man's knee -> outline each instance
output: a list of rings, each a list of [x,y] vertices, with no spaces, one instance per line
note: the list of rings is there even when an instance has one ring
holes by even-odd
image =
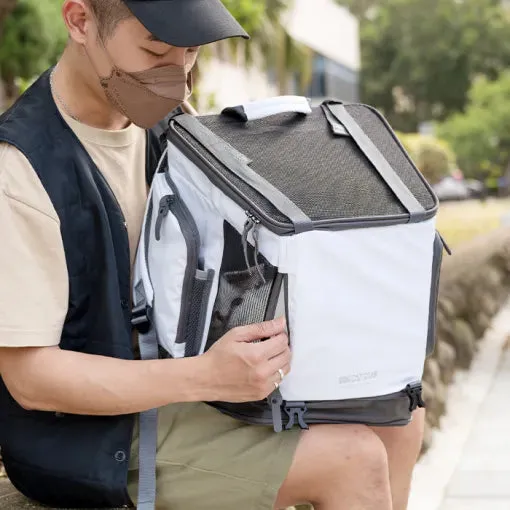
[[[367,490],[376,490],[387,486],[389,482],[388,458],[383,442],[370,428],[360,425],[330,425],[319,428],[311,433],[316,432],[314,449],[324,453],[315,459],[321,466],[319,473],[321,485],[328,485],[329,490],[341,490],[346,491],[364,485]]]

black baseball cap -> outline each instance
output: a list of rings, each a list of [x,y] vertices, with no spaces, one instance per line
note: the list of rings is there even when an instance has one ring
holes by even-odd
[[[226,8],[220,0],[123,0],[133,14],[145,27],[153,35],[158,39],[173,46],[182,47],[190,47],[199,46],[229,38],[238,37],[249,39],[248,35]]]

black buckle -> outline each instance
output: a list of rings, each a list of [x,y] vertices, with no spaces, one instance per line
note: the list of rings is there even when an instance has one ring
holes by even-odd
[[[409,397],[410,401],[409,411],[414,412],[418,408],[425,408],[426,406],[424,401],[422,397],[422,387],[421,383],[415,383],[413,384],[408,384],[404,390],[408,397]]]
[[[136,329],[140,334],[146,334],[150,331],[151,325],[150,308],[146,305],[141,305],[132,309],[131,323],[132,327]]]
[[[296,422],[302,430],[308,430],[309,427],[305,421],[304,416],[307,411],[307,408],[304,402],[289,402],[285,404],[284,410],[289,417],[288,423],[285,428],[287,430],[291,430],[295,426]]]

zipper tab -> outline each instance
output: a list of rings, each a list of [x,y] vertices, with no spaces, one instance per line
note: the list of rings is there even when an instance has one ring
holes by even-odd
[[[260,219],[259,219],[249,211],[244,211],[248,218],[245,224],[242,239],[243,248],[246,266],[250,273],[250,275],[253,274],[248,255],[248,238],[251,231],[254,242],[254,264],[258,274],[263,282],[266,283],[266,280],[258,262],[259,248],[259,230],[261,223]]]
[[[242,243],[245,261],[246,267],[248,271],[252,274],[248,253],[248,238],[249,234],[253,229],[255,225],[254,221],[253,221],[249,212],[246,212],[248,218],[245,223],[243,232],[242,237]]]
[[[452,250],[451,249],[446,242],[440,233],[438,231],[438,234],[440,238],[444,248],[449,256],[453,255],[452,254]]]
[[[264,284],[267,282],[262,271],[261,266],[258,261],[259,255],[259,234],[260,222],[261,221],[257,220],[253,229],[254,248],[255,248],[254,253],[255,265],[259,276]]]
[[[172,205],[175,201],[175,195],[164,195],[160,201],[159,209],[155,227],[155,236],[157,241],[160,241],[161,237],[161,230],[164,218],[168,215]]]

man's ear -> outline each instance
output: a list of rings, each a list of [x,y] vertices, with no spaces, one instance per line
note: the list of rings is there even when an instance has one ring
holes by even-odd
[[[95,32],[97,29],[94,24],[91,10],[86,0],[65,0],[62,9],[62,15],[68,31],[70,39],[81,45],[85,45],[91,30]]]

